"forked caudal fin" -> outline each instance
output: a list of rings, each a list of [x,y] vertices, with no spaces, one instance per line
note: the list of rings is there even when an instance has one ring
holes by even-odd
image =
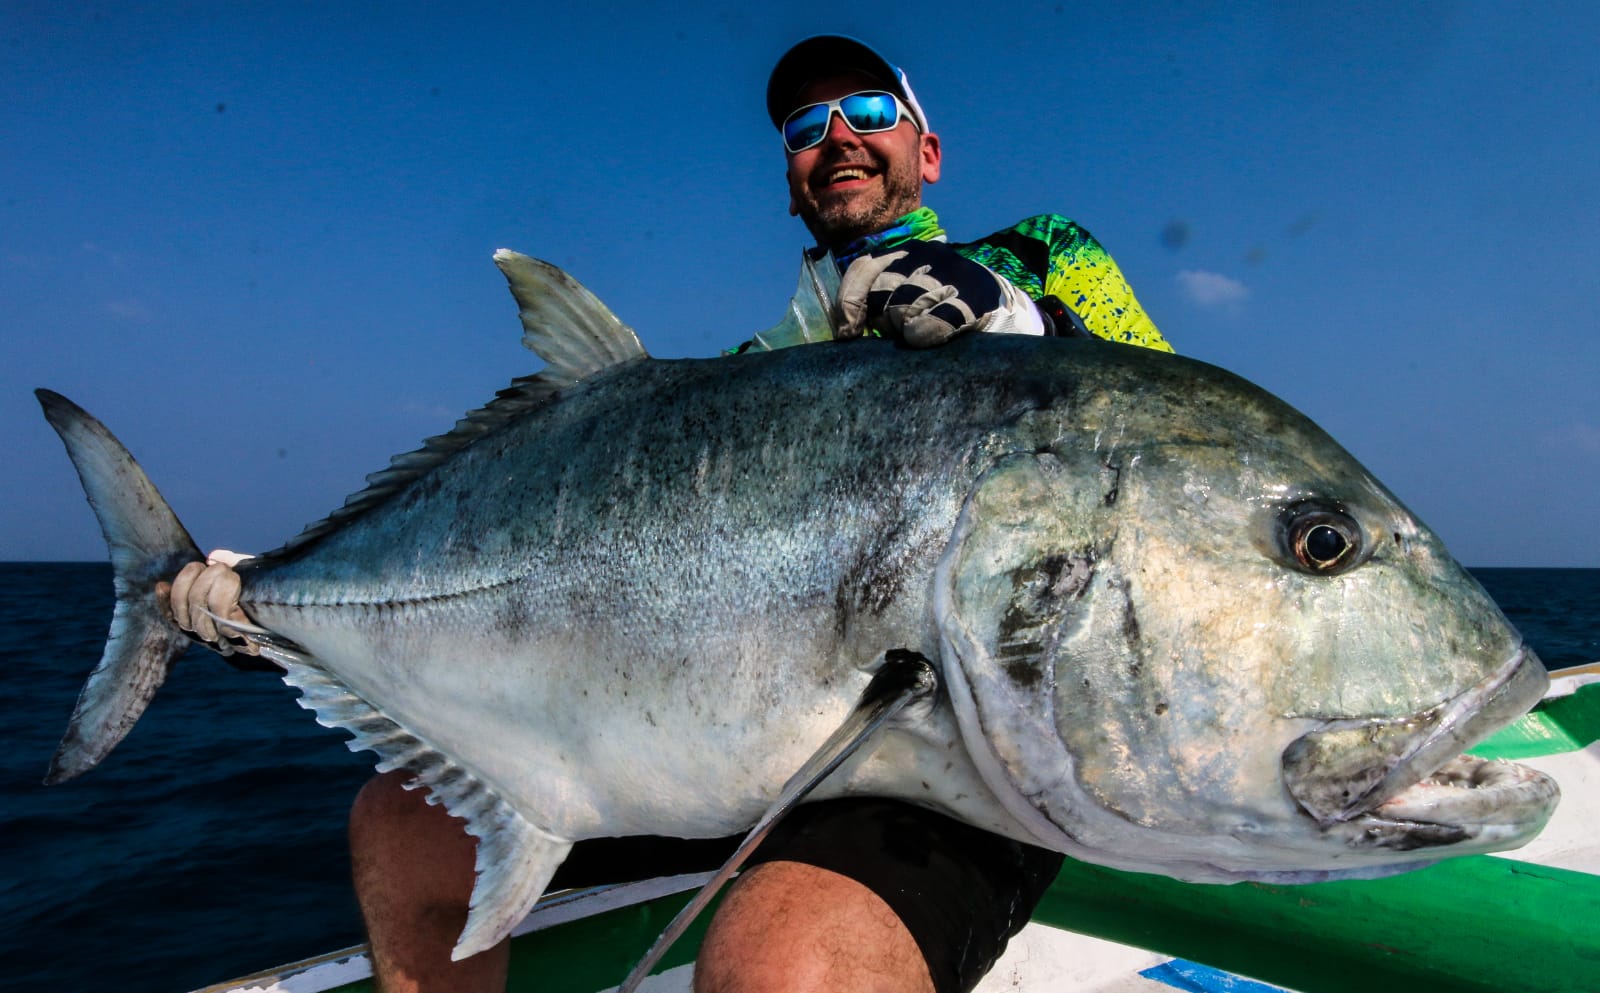
[[[45,389],[35,390],[47,420],[62,438],[106,539],[113,567],[116,604],[104,653],[83,687],[65,735],[51,763],[45,782],[50,785],[73,778],[97,765],[132,729],[176,660],[192,643],[160,615],[155,596],[155,583],[170,579],[184,564],[205,558],[132,456],[100,422],[61,395]]]
[[[46,417],[63,440],[105,536],[113,565],[116,597],[114,617],[102,659],[89,676],[45,782],[52,785],[72,778],[96,766],[128,733],[191,641],[159,613],[154,585],[172,578],[186,562],[203,560],[203,555],[129,452],[100,422],[58,393],[36,390]],[[452,815],[464,819],[469,832],[479,838],[476,879],[468,922],[453,954],[457,960],[495,945],[527,913],[568,851],[571,844],[536,828],[469,772],[407,732],[319,668],[316,659],[269,631],[238,625],[253,634],[265,657],[282,664],[286,682],[304,692],[300,704],[316,712],[320,723],[352,732],[351,750],[371,749],[380,755],[379,770],[406,768]]]
[[[97,765],[131,729],[190,641],[158,612],[154,587],[203,555],[128,451],[97,420],[57,393],[37,390],[46,417],[64,441],[111,551],[117,598],[113,623],[103,657],[88,679],[45,782],[68,780]],[[452,955],[457,960],[494,946],[526,914],[570,849],[571,844],[531,823],[468,769],[414,735],[348,689],[300,646],[254,626],[230,625],[260,645],[263,656],[284,666],[286,682],[302,690],[301,704],[315,711],[320,723],[352,732],[351,749],[377,751],[380,771],[404,769],[478,839],[477,872],[467,923]],[[636,335],[587,290],[554,266],[502,249],[495,257],[518,303],[525,330],[524,343],[548,363],[539,373],[517,380],[482,409],[469,413],[450,433],[427,441],[421,450],[397,457],[388,469],[367,478],[369,486],[337,511],[264,559],[307,545],[381,502],[494,427],[558,397],[563,390],[611,366],[648,357]]]

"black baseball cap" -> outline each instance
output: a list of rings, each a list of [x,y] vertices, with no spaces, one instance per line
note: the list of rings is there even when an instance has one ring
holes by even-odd
[[[769,77],[766,94],[767,108],[773,125],[779,128],[797,105],[795,101],[802,88],[822,75],[841,72],[859,72],[875,80],[887,91],[899,97],[910,112],[914,123],[923,134],[929,132],[927,119],[908,83],[905,73],[868,45],[856,39],[840,35],[819,35],[804,40],[795,45],[780,58]]]

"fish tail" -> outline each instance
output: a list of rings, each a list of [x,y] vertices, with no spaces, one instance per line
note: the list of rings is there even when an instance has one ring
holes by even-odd
[[[66,732],[49,768],[46,785],[72,779],[97,765],[132,728],[176,661],[192,643],[159,612],[155,584],[171,579],[185,563],[204,560],[197,546],[129,452],[101,423],[71,401],[50,390],[35,390],[47,420],[62,438],[106,539],[114,572],[115,611],[102,658],[85,682]]]

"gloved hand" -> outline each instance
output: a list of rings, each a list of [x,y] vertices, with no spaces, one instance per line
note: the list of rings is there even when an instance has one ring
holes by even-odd
[[[210,554],[206,563],[192,562],[182,568],[171,584],[157,584],[157,597],[163,613],[187,634],[226,657],[237,652],[250,655],[259,655],[259,647],[245,639],[229,636],[218,630],[216,618],[252,623],[239,606],[240,577],[233,567],[253,557],[218,548]]]
[[[964,257],[944,242],[911,241],[882,252],[863,255],[850,264],[841,281],[838,299],[843,319],[837,338],[856,338],[872,327],[888,337],[916,347],[938,346],[958,334],[971,330],[1045,334],[1045,326],[1034,303],[1018,288],[980,264]]]

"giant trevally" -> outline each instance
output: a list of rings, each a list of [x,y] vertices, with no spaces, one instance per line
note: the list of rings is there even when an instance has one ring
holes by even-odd
[[[240,566],[245,629],[325,725],[345,729],[387,769],[407,769],[480,840],[473,907],[456,956],[493,945],[534,902],[575,840],[625,834],[721,837],[749,827],[848,715],[885,659],[912,654],[932,660],[941,689],[900,713],[813,793],[890,795],[1095,863],[1204,881],[1307,881],[1383,873],[1449,855],[1515,847],[1535,835],[1556,805],[1556,784],[1534,771],[1458,754],[1535,703],[1547,681],[1541,663],[1440,541],[1331,438],[1289,406],[1237,377],[1199,362],[1106,342],[974,334],[925,352],[865,340],[706,360],[656,361],[601,303],[553,267],[501,251],[530,343],[548,364],[416,452],[397,458],[341,509],[284,546]],[[64,439],[112,549],[118,601],[105,656],[88,680],[49,777],[64,780],[96,764],[127,731],[188,641],[158,613],[153,587],[201,554],[136,464],[102,426],[66,400],[41,390],[45,413]]]

